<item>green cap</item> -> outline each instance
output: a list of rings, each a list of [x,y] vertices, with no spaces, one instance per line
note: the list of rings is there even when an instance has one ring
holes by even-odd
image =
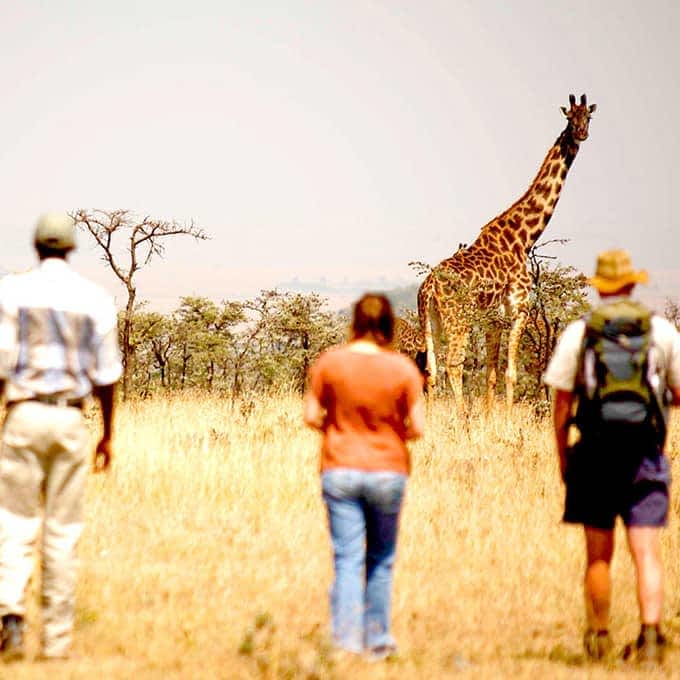
[[[42,245],[47,246],[56,250],[69,250],[75,248],[76,244],[75,233],[75,222],[67,213],[49,212],[40,216],[36,224],[35,230],[34,241],[35,245]]]

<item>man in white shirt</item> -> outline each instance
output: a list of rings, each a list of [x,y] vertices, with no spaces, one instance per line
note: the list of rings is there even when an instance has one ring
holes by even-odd
[[[555,389],[554,426],[561,472],[566,488],[564,521],[584,525],[587,559],[584,583],[587,624],[584,645],[587,656],[594,661],[610,654],[612,643],[608,628],[611,592],[610,567],[614,546],[614,523],[619,515],[625,524],[630,551],[636,568],[641,627],[637,641],[629,646],[628,653],[639,661],[654,664],[662,662],[665,639],[660,630],[663,596],[663,572],[660,549],[660,531],[667,521],[670,479],[669,464],[663,453],[666,403],[655,409],[648,407],[643,424],[604,422],[603,416],[578,421],[579,407],[588,396],[585,362],[585,339],[592,326],[587,318],[570,323],[561,335],[544,377],[544,382]],[[673,404],[680,404],[680,334],[669,321],[650,312],[631,299],[634,285],[647,282],[647,272],[633,270],[629,255],[624,250],[602,252],[598,258],[597,273],[589,281],[598,291],[602,305],[591,313],[615,322],[611,310],[631,309],[647,322],[649,366],[653,366],[655,394],[660,402],[664,394],[669,394]]]
[[[75,247],[75,223],[67,214],[49,213],[39,219],[34,232],[34,242],[40,265],[25,273],[7,276],[0,280],[0,386],[5,395],[6,411],[0,453],[0,634],[0,654],[5,662],[24,658],[23,637],[27,587],[33,570],[33,554],[36,541],[42,530],[42,654],[43,658],[67,658],[71,642],[75,606],[76,548],[83,526],[83,504],[87,469],[89,433],[82,409],[91,393],[100,401],[104,432],[95,450],[94,469],[100,472],[109,468],[112,455],[111,443],[114,411],[114,386],[122,372],[118,343],[116,310],[111,297],[93,283],[75,273],[66,262],[67,256]]]

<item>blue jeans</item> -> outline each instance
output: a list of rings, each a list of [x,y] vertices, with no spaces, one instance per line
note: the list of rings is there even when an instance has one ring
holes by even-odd
[[[323,498],[328,510],[329,524],[334,554],[335,578],[331,591],[332,632],[335,643],[342,648],[358,653],[366,649],[395,645],[390,629],[392,570],[395,557],[399,515],[406,484],[406,475],[392,472],[369,472],[351,469],[333,469],[322,474]]]

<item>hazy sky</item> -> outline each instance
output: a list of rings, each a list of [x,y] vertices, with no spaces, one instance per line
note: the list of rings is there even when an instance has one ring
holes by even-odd
[[[672,0],[504,1],[364,0],[197,1],[26,2],[0,4],[0,71],[4,88],[0,113],[4,138],[0,150],[0,180],[2,191],[0,271],[25,268],[34,262],[29,246],[33,222],[44,209],[127,208],[156,217],[196,222],[213,237],[206,243],[177,239],[170,243],[165,261],[157,261],[139,279],[139,296],[171,309],[185,293],[232,299],[294,279],[382,288],[416,281],[409,260],[436,263],[476,236],[480,227],[522,195],[566,121],[558,108],[585,91],[597,110],[544,238],[570,238],[570,244],[550,249],[563,261],[591,273],[596,251],[615,245],[633,250],[635,264],[650,270],[661,292],[671,294],[680,243],[672,202],[680,181],[674,162],[680,153],[677,118],[680,107],[680,4]],[[122,301],[122,292],[83,233],[75,267],[103,281]]]

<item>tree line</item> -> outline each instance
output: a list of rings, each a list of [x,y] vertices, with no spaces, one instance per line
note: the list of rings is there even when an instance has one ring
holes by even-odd
[[[321,351],[344,340],[347,335],[349,311],[330,311],[326,299],[315,293],[299,293],[265,290],[252,299],[217,303],[205,297],[187,296],[181,298],[178,308],[167,315],[148,310],[146,302],[137,305],[128,319],[129,331],[126,362],[129,372],[128,393],[146,396],[164,390],[195,388],[221,391],[233,396],[284,388],[303,392],[308,368]],[[541,378],[560,332],[569,321],[583,314],[587,307],[585,278],[571,268],[545,262],[535,257],[532,266],[534,280],[529,319],[521,342],[518,398],[543,401],[547,396]],[[466,357],[466,393],[471,396],[483,395],[485,388],[485,369],[482,348],[488,316],[472,310],[472,337]],[[400,315],[416,324],[414,311],[401,308]],[[121,311],[119,324],[122,348],[126,313]]]
[[[234,396],[284,387],[303,391],[308,367],[322,350],[345,339],[349,313],[328,311],[326,300],[316,293],[307,294],[266,290],[249,300],[216,303],[205,297],[182,297],[178,308],[168,315],[148,310],[145,302],[139,303],[135,274],[155,259],[163,257],[166,239],[186,236],[199,241],[211,238],[197,225],[137,216],[127,210],[79,210],[72,213],[77,224],[93,238],[103,260],[126,289],[126,306],[119,316],[120,344],[123,356],[123,398],[136,394],[145,396],[161,390],[174,390],[195,387],[211,390],[223,390]],[[541,249],[555,241],[534,245],[529,254],[529,266],[534,284],[530,301],[529,318],[520,346],[520,374],[517,390],[518,398],[543,400],[547,395],[541,385],[541,375],[554,348],[558,334],[568,322],[583,314],[588,307],[585,277],[572,268],[558,265],[553,258],[541,254]],[[505,323],[498,310],[481,312],[473,307],[464,311],[473,330],[465,361],[465,390],[469,396],[482,395],[484,388],[483,342],[488,323]],[[397,303],[401,316],[413,324],[415,311]],[[429,266],[411,262],[422,275]],[[401,288],[395,292],[401,302],[408,291]]]
[[[187,296],[181,298],[178,309],[167,315],[147,310],[145,303],[139,305],[131,314],[127,361],[129,376],[128,392],[146,396],[159,391],[198,388],[223,391],[233,396],[282,388],[290,388],[302,392],[308,368],[322,350],[344,339],[347,320],[343,315],[327,310],[325,299],[315,293],[304,294],[266,290],[254,298],[242,301],[224,301],[218,304],[204,297]],[[121,312],[120,329],[122,342],[125,312]]]

